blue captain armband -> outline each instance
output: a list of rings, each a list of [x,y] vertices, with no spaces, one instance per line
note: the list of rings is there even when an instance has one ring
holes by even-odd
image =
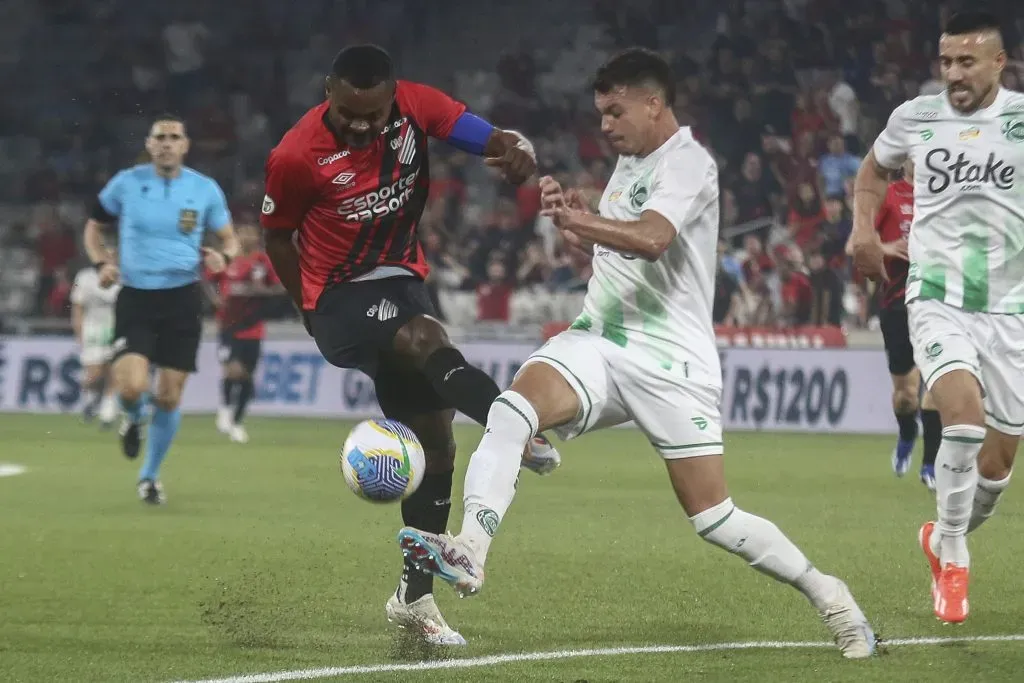
[[[483,154],[488,140],[495,127],[485,120],[469,112],[464,112],[455,122],[446,141],[458,149],[478,156]]]

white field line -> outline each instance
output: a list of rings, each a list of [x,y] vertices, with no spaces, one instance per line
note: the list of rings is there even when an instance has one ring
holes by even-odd
[[[287,681],[304,681],[351,675],[444,670],[484,667],[512,663],[559,660],[572,658],[674,653],[695,653],[760,649],[773,650],[834,647],[830,642],[750,641],[746,642],[714,643],[695,645],[669,645],[624,647],[516,653],[468,658],[405,663],[317,668],[231,676],[223,678],[174,682],[179,683],[277,683]],[[953,637],[927,637],[884,640],[883,647],[918,646],[983,642],[1024,642],[1024,634]]]
[[[20,464],[8,463],[0,463],[0,478],[5,477],[12,477],[17,476],[26,472],[26,467]]]

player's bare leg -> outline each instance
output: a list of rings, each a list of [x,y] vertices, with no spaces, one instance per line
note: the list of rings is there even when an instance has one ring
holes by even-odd
[[[978,457],[986,437],[985,418],[980,385],[974,375],[964,369],[955,369],[938,378],[932,385],[932,394],[944,425],[942,442],[936,460],[937,521],[924,524],[919,533],[919,542],[931,568],[933,607],[936,617],[948,623],[964,622],[968,613],[969,554],[966,541],[978,480]]]
[[[781,582],[791,585],[804,594],[819,613],[844,656],[848,658],[869,657],[874,652],[875,638],[867,620],[843,582],[814,568],[801,551],[771,522],[742,510],[733,503],[727,492],[723,458],[720,454],[666,460],[670,480],[679,501],[698,534],[704,540],[744,559],[755,569]]]
[[[411,428],[423,446],[426,460],[426,469],[423,481],[415,493],[402,502],[403,523],[430,532],[440,534],[445,532],[451,508],[451,490],[456,448],[452,429],[453,411],[448,410],[416,415],[397,413],[385,397],[382,407],[386,416],[399,420]],[[432,593],[433,575],[421,571],[410,561],[405,561],[398,588],[385,605],[387,620],[417,634],[428,642],[437,645],[463,645],[467,642],[460,634],[449,626],[437,607]]]
[[[967,532],[971,533],[984,523],[992,515],[1001,496],[1008,486],[1020,437],[1000,432],[989,427],[978,458],[978,482],[973,501],[971,514]]]
[[[482,370],[469,363],[458,349],[453,346],[440,322],[429,316],[421,315],[412,319],[398,331],[394,340],[394,349],[399,355],[408,359],[428,378],[437,393],[451,405],[481,425],[486,425],[491,404],[498,397],[500,390],[492,379]],[[544,436],[539,432],[524,448],[521,465],[539,474],[548,474],[560,465],[560,456]]]
[[[105,395],[106,386],[105,364],[94,364],[84,366],[82,384],[85,395],[85,404],[83,408],[83,419],[89,423],[97,414]]]
[[[446,534],[430,533],[415,527],[406,527],[399,534],[399,543],[407,559],[453,585],[461,596],[476,594],[483,586],[483,569],[490,543],[515,493],[523,450],[538,432],[564,424],[576,417],[580,409],[580,402],[575,392],[558,371],[541,362],[532,362],[522,369],[510,389],[502,393],[490,406],[484,434],[469,463],[464,488],[464,515],[461,533],[456,538]]]
[[[923,443],[923,451],[922,462],[919,475],[920,481],[931,491],[935,492],[935,463],[942,438],[942,421],[931,392],[926,390],[921,400],[920,416],[921,420]]]
[[[892,453],[892,468],[897,477],[902,477],[909,471],[913,449],[916,442],[918,431],[917,417],[919,409],[918,397],[920,388],[920,372],[916,367],[903,375],[892,375],[893,391],[892,399],[893,409],[899,428],[899,436],[897,444]]]
[[[568,424],[578,415],[582,405],[576,393],[560,373],[546,363],[534,362],[523,369],[510,390],[504,392],[492,406],[484,436],[472,458],[466,475],[463,528],[459,536],[428,534],[408,527],[398,534],[403,553],[453,585],[461,596],[474,595],[483,587],[485,563],[492,539],[514,496],[518,472],[517,453],[537,430]],[[874,650],[874,639],[866,620],[841,580],[819,573],[787,538],[769,522],[737,509],[727,495],[721,455],[668,461],[668,469],[676,493],[702,538],[746,559],[754,567],[803,591],[818,609],[846,657],[866,657]]]
[[[135,353],[126,353],[117,358],[114,362],[111,370],[123,413],[123,420],[119,431],[124,455],[131,459],[137,458],[141,442],[141,426],[144,419],[150,389],[149,362],[145,356]]]

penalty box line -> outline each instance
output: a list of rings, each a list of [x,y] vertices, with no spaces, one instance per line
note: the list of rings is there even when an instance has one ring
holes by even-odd
[[[778,650],[834,647],[834,643],[815,641],[748,641],[743,642],[601,648],[515,653],[467,658],[419,662],[318,668],[239,675],[213,679],[175,681],[175,683],[279,683],[287,681],[306,681],[336,677],[397,672],[415,672],[475,668],[514,663],[561,660],[574,658],[677,653],[696,653],[749,650]],[[991,642],[1024,642],[1024,634],[954,637],[925,637],[885,640],[883,647],[898,647]]]

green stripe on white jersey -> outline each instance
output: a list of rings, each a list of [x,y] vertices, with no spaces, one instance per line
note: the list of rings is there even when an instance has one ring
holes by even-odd
[[[874,146],[875,158],[885,167],[896,168],[909,156],[914,162],[915,213],[908,244],[911,263],[906,300],[933,299],[967,311],[1013,314],[1024,314],[1024,95],[1001,88],[991,106],[965,116],[950,106],[946,92],[916,98],[896,108]]]
[[[722,381],[711,315],[716,268],[719,213],[717,167],[708,152],[694,140],[688,128],[682,128],[652,154],[642,157],[620,157],[600,202],[600,215],[619,221],[638,221],[645,211],[654,211],[670,221],[678,235],[656,262],[595,246],[592,273],[582,313],[572,328],[593,332],[621,347],[635,350],[665,369],[694,372],[716,385]]]

